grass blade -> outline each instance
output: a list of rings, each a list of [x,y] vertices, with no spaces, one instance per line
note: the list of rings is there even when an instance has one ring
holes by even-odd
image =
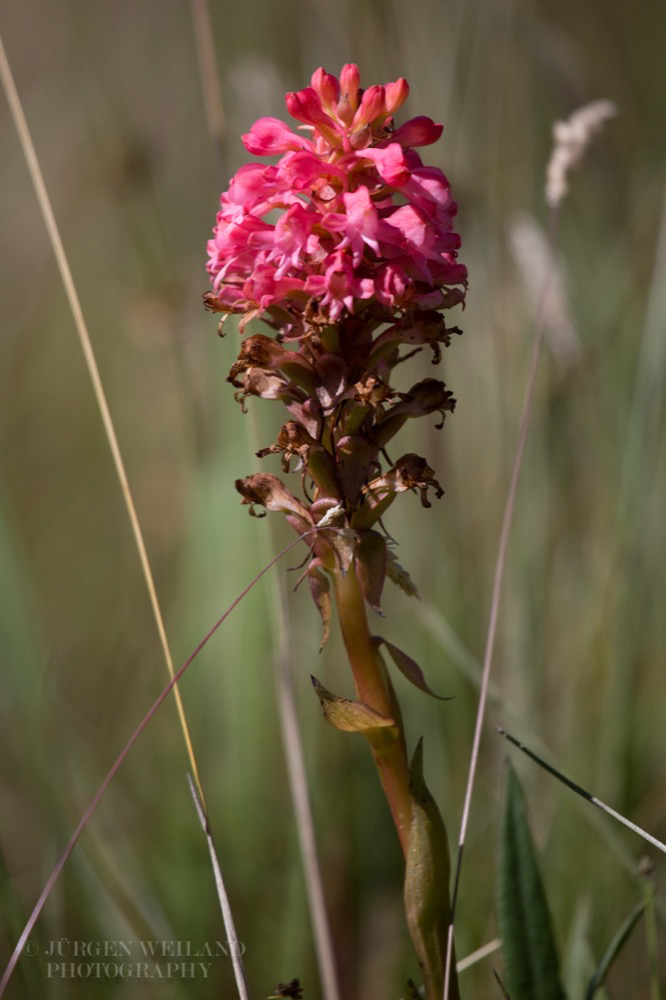
[[[301,542],[309,534],[314,534],[318,528],[293,540],[268,563],[243,590],[209,630],[155,700],[122,749],[92,798],[46,883],[15,946],[0,981],[0,998],[4,994],[31,932],[55,884],[86,826],[128,754],[152,718],[189,667],[224,622],[243,599],[263,576],[285,555]]]
[[[70,307],[105,432],[133,534],[164,658],[170,678],[174,679],[174,664],[142,531],[111,414],[81,305],[31,136],[1,37],[0,38],[0,75],[38,202]],[[178,688],[172,685],[179,719],[188,757],[201,799],[205,803],[199,772],[183,704]]]
[[[560,983],[559,964],[547,902],[537,863],[536,851],[527,819],[522,791],[514,770],[509,766],[506,779],[501,825],[498,870],[498,923],[503,943],[507,988],[512,1000],[564,1000],[565,996]]]
[[[546,309],[552,276],[552,269],[544,278],[536,321],[535,333],[529,372],[524,394],[508,490],[504,509],[495,565],[491,602],[486,638],[480,691],[458,842],[458,849],[454,874],[451,909],[452,914],[447,945],[447,956],[445,977],[444,1000],[448,1000],[450,975],[453,958],[454,926],[464,849],[479,756],[481,739],[490,687],[490,682],[508,547],[520,475],[531,421],[536,384],[544,337]],[[557,209],[551,209],[548,238],[550,246],[554,246],[558,215]]]
[[[247,985],[242,957],[242,949],[237,934],[229,900],[223,878],[209,822],[205,813],[192,777],[188,773],[187,778],[199,820],[206,838],[212,864],[217,892],[226,933],[238,992],[240,1000],[249,1000]]]
[[[643,901],[637,905],[624,922],[610,943],[590,981],[585,996],[585,1000],[591,1000],[596,992],[603,984],[611,966],[629,937],[638,920],[646,908],[646,902]]]

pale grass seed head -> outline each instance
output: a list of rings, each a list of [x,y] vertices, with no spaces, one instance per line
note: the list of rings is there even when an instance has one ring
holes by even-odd
[[[597,100],[583,106],[577,110],[564,122],[555,122],[553,126],[554,147],[546,171],[545,199],[550,208],[557,208],[568,191],[568,177],[570,170],[577,166],[592,138],[600,129],[606,121],[617,114],[617,109],[614,103],[608,100]]]

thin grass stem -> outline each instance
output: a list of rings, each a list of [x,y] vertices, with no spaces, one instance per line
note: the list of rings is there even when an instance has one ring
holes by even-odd
[[[495,938],[457,962],[457,971],[460,973],[472,967],[485,958],[494,953],[501,947],[502,943],[501,938]]]
[[[518,486],[532,413],[535,388],[544,336],[547,299],[553,271],[552,266],[545,275],[537,313],[535,334],[530,367],[524,395],[508,491],[504,509],[495,567],[488,627],[485,646],[480,690],[460,830],[454,876],[451,906],[451,921],[448,937],[443,1000],[448,1000],[453,960],[454,927],[464,849],[487,704],[507,552]],[[553,248],[558,215],[557,208],[552,208],[549,217],[549,245]]]
[[[341,1000],[331,929],[326,906],[305,767],[303,748],[299,729],[288,657],[286,649],[281,649],[277,656],[275,665],[279,715],[285,751],[290,792],[295,815],[300,854],[303,868],[321,983],[324,1000]]]
[[[220,165],[224,166],[224,144],[226,129],[224,107],[219,79],[219,73],[213,37],[213,33],[208,0],[191,0],[191,4],[198,64],[199,66],[208,132],[215,149]]]
[[[174,666],[154,579],[126,470],[88,330],[43,176],[2,40],[0,35],[0,74],[23,152],[71,310],[122,493],[136,546],[162,651],[170,678],[174,679]],[[174,687],[174,697],[188,757],[201,800],[205,802],[196,759],[183,704],[178,688]]]
[[[275,556],[253,579],[241,592],[212,626],[152,704],[132,734],[114,762],[91,800],[45,885],[17,942],[0,981],[0,998],[2,997],[33,928],[65,864],[71,855],[81,835],[119,769],[132,748],[161,705],[189,667],[224,622],[244,598],[267,572],[285,555],[305,538],[319,530],[315,528],[290,543]]]
[[[210,854],[212,867],[227,939],[230,950],[233,970],[240,1000],[249,1000],[241,947],[237,934],[229,900],[226,890],[209,822],[205,813],[194,782],[189,772],[187,776],[188,783],[194,802],[198,817],[205,835]]]
[[[666,855],[666,845],[589,792],[556,769],[501,727],[497,726],[497,731],[544,769],[580,796],[613,818]]]

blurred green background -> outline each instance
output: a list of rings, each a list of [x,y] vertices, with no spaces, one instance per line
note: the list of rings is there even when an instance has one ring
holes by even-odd
[[[386,620],[374,626],[418,659],[435,689],[456,699],[435,704],[397,678],[411,741],[425,734],[427,774],[455,841],[460,820],[497,541],[534,327],[546,218],[542,190],[553,121],[595,97],[614,100],[620,112],[589,152],[564,205],[558,243],[558,275],[510,550],[491,700],[461,884],[457,946],[461,957],[492,939],[497,806],[506,749],[492,725],[502,723],[659,838],[666,839],[666,614],[664,411],[666,294],[664,8],[647,0],[540,3],[535,0],[337,0],[210,2],[227,131],[222,160],[208,134],[190,3],[10,0],[0,10],[2,32],[86,315],[138,506],[176,660],[180,662],[288,532],[247,516],[232,485],[236,477],[279,466],[252,453],[272,441],[282,414],[263,400],[244,418],[225,379],[237,351],[237,334],[218,340],[215,319],[203,311],[205,249],[221,189],[247,156],[238,137],[261,115],[285,117],[283,93],[306,86],[313,69],[358,62],[364,85],[407,77],[412,91],[404,115],[426,114],[445,124],[444,138],[423,157],[444,169],[453,185],[470,284],[463,329],[436,372],[425,356],[411,363],[406,384],[439,371],[459,401],[443,432],[421,425],[401,441],[429,459],[447,491],[429,512],[408,494],[391,511],[387,523],[424,600],[386,592]],[[0,373],[0,762],[3,941],[7,954],[91,795],[167,677],[137,557],[71,317],[4,97],[0,102],[2,235]],[[113,783],[45,907],[33,936],[41,954],[21,960],[8,997],[235,997],[229,959],[215,959],[208,981],[64,980],[46,976],[49,940],[224,940],[208,857],[184,777],[188,766],[172,702],[159,711]],[[261,582],[186,674],[182,689],[254,1000],[266,996],[277,981],[300,977],[311,1000],[320,993],[276,709],[271,580]],[[364,742],[326,727],[310,688],[311,671],[341,694],[353,690],[337,640],[318,657],[319,622],[305,589],[292,594],[294,553],[272,574],[288,582],[290,653],[344,1000],[397,999],[407,976],[417,973],[402,920],[400,853]],[[528,762],[515,760],[525,786],[572,1000],[582,996],[581,979],[642,893],[635,870],[646,845],[592,811]],[[649,997],[646,938],[640,926],[608,981],[608,997]],[[497,996],[491,970],[496,954],[463,975],[462,988],[468,998]],[[660,899],[664,861],[652,851]]]

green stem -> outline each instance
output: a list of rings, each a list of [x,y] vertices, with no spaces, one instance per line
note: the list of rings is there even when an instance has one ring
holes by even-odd
[[[381,658],[371,639],[364,601],[352,563],[345,575],[338,567],[332,573],[340,626],[353,674],[357,693],[360,700],[382,714],[393,718],[394,726],[369,730],[367,734],[383,788],[388,801],[404,855],[407,853],[412,811],[409,783],[409,770],[403,726],[399,705]]]

